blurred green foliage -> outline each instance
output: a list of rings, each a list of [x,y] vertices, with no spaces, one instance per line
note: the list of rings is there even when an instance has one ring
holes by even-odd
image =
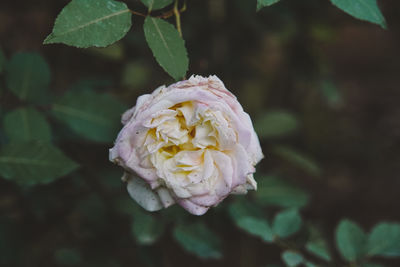
[[[260,237],[263,241],[268,242],[273,242],[274,236],[271,227],[262,209],[255,204],[243,199],[242,200],[236,201],[229,206],[229,213],[236,226],[242,229],[252,235]]]
[[[110,142],[116,135],[120,127],[117,122],[119,122],[121,114],[125,111],[127,107],[111,95],[106,93],[97,93],[90,90],[80,90],[73,91],[71,90],[55,101],[52,105],[52,114],[55,118],[64,123],[69,127],[77,134],[93,141],[102,142]]]
[[[177,242],[181,244],[185,250],[198,256],[205,259],[219,259],[222,257],[222,253],[220,249],[221,244],[221,240],[202,223],[194,223],[192,224],[181,224],[176,227],[173,232],[173,235]]]
[[[286,111],[269,111],[271,112],[266,112],[259,118],[255,122],[255,128],[260,138],[264,138],[283,137],[292,133],[298,128],[298,122],[296,118],[293,114]]]
[[[282,259],[288,267],[295,267],[300,265],[304,260],[301,254],[291,251],[287,250],[289,251],[284,251],[282,254]]]
[[[309,238],[306,243],[305,247],[308,252],[328,262],[332,259],[328,243],[322,234],[316,227],[311,226],[310,225],[308,229],[310,232]]]
[[[364,245],[366,241],[366,236],[362,229],[355,223],[349,220],[342,220],[338,226],[336,230],[336,242],[339,250],[343,258],[349,261],[355,261],[359,259],[363,256],[364,250]]]
[[[366,250],[366,253],[371,256],[380,255],[380,256],[395,257],[400,256],[400,246],[399,242],[400,238],[400,223],[389,223],[381,222],[373,228],[368,238]]]
[[[6,134],[10,141],[19,142],[38,140],[50,142],[52,134],[51,131],[50,126],[43,115],[35,109],[27,107],[29,108],[20,108],[7,113],[4,117],[3,125],[5,134]]]
[[[155,243],[162,234],[164,230],[164,226],[163,222],[152,216],[152,215],[141,212],[137,212],[133,218],[132,229],[132,233],[138,244],[145,245],[150,245]]]
[[[302,223],[302,220],[298,212],[298,210],[294,209],[288,209],[290,210],[285,210],[278,213],[274,218],[272,224],[272,228],[273,232],[277,237],[282,238],[286,238],[292,235],[297,232],[300,228]]]
[[[7,65],[6,72],[6,80],[7,88],[23,101],[37,102],[41,102],[47,97],[45,97],[51,77],[49,67],[43,57],[36,53],[17,53],[12,57]]]
[[[253,197],[260,203],[264,205],[274,205],[282,207],[296,207],[300,208],[308,204],[309,199],[309,195],[301,189],[293,185],[281,178],[274,176],[270,176],[262,177],[259,175],[257,175],[258,185],[257,194]]]
[[[354,222],[345,219],[340,222],[336,231],[336,240],[339,251],[344,258],[351,261],[365,257],[372,256],[395,257],[400,255],[399,239],[400,237],[400,223],[391,223],[381,222],[374,227],[369,234],[365,234],[363,230]]]
[[[34,185],[40,183],[48,183],[60,177],[65,175],[74,170],[78,167],[78,164],[68,158],[57,148],[47,143],[37,142],[15,142],[3,146],[0,152],[0,174],[6,179],[12,180],[22,185]]]
[[[4,14],[0,11],[0,34],[4,51],[0,48],[0,191],[0,266],[8,266],[152,266],[284,266],[395,266],[400,255],[400,224],[393,221],[378,222],[376,216],[391,216],[383,211],[355,202],[356,209],[346,208],[359,192],[370,193],[362,183],[354,184],[358,177],[351,176],[348,168],[362,168],[362,179],[368,170],[363,163],[380,160],[370,156],[384,150],[396,160],[395,135],[378,142],[363,142],[367,135],[382,124],[396,132],[398,117],[393,116],[380,122],[374,115],[371,124],[367,123],[368,114],[377,112],[372,102],[362,103],[361,98],[369,92],[353,90],[354,82],[341,83],[344,78],[335,73],[336,54],[327,59],[330,50],[343,52],[352,45],[347,35],[367,33],[367,40],[376,35],[375,42],[383,36],[369,25],[360,26],[335,15],[322,1],[280,1],[274,0],[234,1],[188,1],[188,14],[182,13],[183,40],[169,18],[173,13],[172,0],[113,1],[72,0],[60,13],[45,43],[62,43],[80,47],[113,45],[103,49],[91,48],[83,51],[59,46],[41,46],[42,34],[50,29],[49,23],[66,4],[42,0],[40,6],[23,9],[26,20],[45,21],[46,27],[32,32],[40,37],[36,45],[26,29],[19,27],[14,34],[13,19],[3,19]],[[252,117],[266,157],[257,167],[258,190],[244,197],[232,196],[200,218],[191,216],[177,206],[155,213],[147,213],[130,198],[120,178],[122,171],[107,161],[108,150],[121,127],[120,115],[135,103],[135,98],[173,80],[155,66],[150,51],[171,78],[178,79],[186,75],[189,66],[188,51],[191,64],[190,73],[217,73],[239,98]],[[385,27],[386,23],[375,0],[361,1],[330,1],[350,15]],[[154,15],[145,19],[131,15],[129,8]],[[370,64],[363,62],[374,53],[359,52],[363,66]],[[381,163],[379,170],[372,169],[383,180],[385,165]],[[20,44],[11,41],[23,33],[27,35]],[[347,219],[338,222],[340,217],[355,216],[360,224]],[[375,225],[366,234],[360,225]],[[374,70],[359,68],[372,77]],[[334,46],[341,38],[348,41],[340,46]],[[383,105],[390,100],[381,98]],[[183,9],[183,0],[178,7]],[[349,54],[358,52],[358,47]]]

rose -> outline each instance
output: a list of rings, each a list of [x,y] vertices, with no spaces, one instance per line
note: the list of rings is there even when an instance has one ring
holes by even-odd
[[[153,212],[176,202],[192,214],[203,215],[211,206],[215,206],[231,193],[245,193],[250,189],[256,189],[257,185],[253,177],[254,167],[263,157],[258,138],[253,128],[251,120],[234,95],[227,90],[221,80],[214,76],[206,78],[193,75],[190,79],[173,84],[168,87],[161,86],[152,93],[140,96],[135,107],[125,112],[122,117],[123,128],[116,139],[115,145],[110,151],[110,160],[122,166],[126,171],[123,178],[128,184],[128,193],[144,208]]]

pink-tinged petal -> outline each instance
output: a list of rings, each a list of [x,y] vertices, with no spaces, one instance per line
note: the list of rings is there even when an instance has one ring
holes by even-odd
[[[248,146],[244,148],[247,152],[250,158],[253,165],[255,165],[264,158],[264,156],[262,152],[259,140],[257,135],[254,130],[251,120],[248,114],[243,112],[244,114],[242,115],[243,119],[243,121],[247,121],[246,126],[247,124],[248,129],[252,129],[250,139]]]
[[[163,110],[159,111],[151,116],[147,120],[143,121],[143,126],[147,127],[148,128],[154,128],[158,126],[166,121],[173,119],[177,113],[177,111],[166,109],[167,110]]]
[[[172,87],[167,87],[163,92],[163,98],[156,97],[153,98],[152,103],[148,105],[148,107],[141,112],[137,114],[136,119],[144,120],[150,117],[154,114],[165,109],[167,109],[179,103],[191,101],[197,101],[205,103],[218,102],[219,100],[215,95],[199,87],[188,88],[184,90],[180,90]]]
[[[192,214],[194,215],[198,215],[199,216],[204,214],[208,211],[209,207],[207,207],[199,205],[196,204],[187,199],[178,199],[177,202],[180,205],[186,210]]]
[[[255,169],[251,163],[251,161],[247,153],[241,144],[237,144],[231,152],[230,150],[230,155],[232,160],[232,164],[234,167],[234,172],[233,179],[232,188],[234,188],[239,185],[245,184],[247,179],[247,176],[255,172]]]
[[[224,153],[219,151],[212,150],[212,155],[214,162],[217,167],[219,173],[218,173],[220,178],[215,181],[214,187],[214,191],[217,196],[219,196],[219,198],[224,197],[231,191],[234,177],[234,173],[231,158]]]
[[[208,194],[209,193],[209,189],[204,185],[205,183],[206,182],[202,182],[198,183],[189,184],[186,186],[187,190],[191,193],[192,196],[196,196]]]
[[[137,100],[137,101],[133,115],[133,118],[136,118],[137,114],[141,112],[147,108],[151,103],[155,96],[159,95],[159,92],[163,90],[166,87],[164,86],[160,86],[151,94],[147,94],[140,96]]]
[[[137,124],[133,123],[127,123],[124,127],[119,134],[116,141],[114,147],[110,151],[109,155],[111,160],[124,168],[130,172],[133,172],[144,179],[148,182],[152,182],[156,181],[158,177],[154,168],[147,168],[141,165],[142,160],[139,156],[138,150],[144,142],[147,134],[146,129]]]
[[[121,118],[121,123],[124,125],[129,122],[129,121],[132,117],[135,111],[136,107],[135,105],[134,107],[124,112]]]
[[[127,189],[129,194],[140,206],[149,211],[155,211],[160,210],[163,206],[159,197],[157,193],[154,192],[146,182],[142,179],[129,174],[124,174],[125,178],[124,178],[127,182]]]
[[[203,215],[211,206],[215,206],[231,193],[245,193],[251,189],[256,189],[257,185],[252,175],[255,171],[254,165],[264,157],[250,118],[235,97],[216,76],[205,77],[193,76],[188,80],[176,83],[168,87],[162,86],[156,89],[153,93],[139,97],[135,106],[123,114],[122,119],[124,126],[117,138],[115,145],[110,151],[110,160],[118,164],[130,173],[135,173],[143,179],[127,175],[128,190],[132,197],[148,210],[155,210],[171,205],[175,201],[191,213],[197,215]],[[193,148],[201,149],[193,152]]]
[[[208,207],[213,206],[219,203],[220,201],[220,197],[216,195],[211,195],[207,194],[202,196],[192,197],[191,196],[190,201],[197,205],[204,206]]]
[[[215,169],[214,161],[211,153],[210,150],[205,150],[204,156],[203,171],[203,175],[202,180],[206,181],[209,177],[210,178],[213,173]]]
[[[216,76],[214,75],[207,78],[202,78],[208,80],[208,88],[211,92],[217,96],[225,103],[229,106],[231,113],[232,111],[231,118],[235,124],[235,128],[238,130],[239,142],[247,149],[245,150],[254,151],[252,158],[254,157],[255,164],[263,158],[257,135],[254,132],[252,123],[250,118],[248,114],[244,112],[242,107],[233,94],[227,90],[223,82]],[[229,113],[225,107],[225,113]]]

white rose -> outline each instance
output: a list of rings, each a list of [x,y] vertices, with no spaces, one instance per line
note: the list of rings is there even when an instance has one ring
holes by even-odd
[[[255,166],[263,157],[258,138],[253,128],[251,120],[234,95],[227,90],[221,80],[214,76],[206,78],[193,75],[190,79],[173,84],[168,87],[162,86],[153,92],[139,97],[135,107],[125,112],[122,118],[123,128],[119,134],[114,146],[110,151],[110,160],[122,166],[126,171],[123,178],[128,184],[128,192],[143,208],[152,211],[167,207],[176,202],[192,214],[203,215],[211,206],[215,206],[231,193],[245,193],[250,189],[256,189],[257,185],[253,177]]]

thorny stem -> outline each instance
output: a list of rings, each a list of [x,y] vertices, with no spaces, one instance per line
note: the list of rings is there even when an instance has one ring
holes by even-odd
[[[173,9],[163,13],[161,15],[155,16],[153,17],[166,19],[177,14],[180,18],[180,13],[184,13],[182,12],[186,11],[186,0],[185,0],[183,5],[181,9],[178,9],[178,0],[177,0],[174,5],[174,7]],[[144,14],[130,9],[130,13],[134,14],[139,16],[146,17],[149,15],[150,15],[151,11],[149,10],[148,14]]]
[[[142,13],[131,10],[130,11],[129,9],[130,13],[144,17],[146,17],[146,15]]]

